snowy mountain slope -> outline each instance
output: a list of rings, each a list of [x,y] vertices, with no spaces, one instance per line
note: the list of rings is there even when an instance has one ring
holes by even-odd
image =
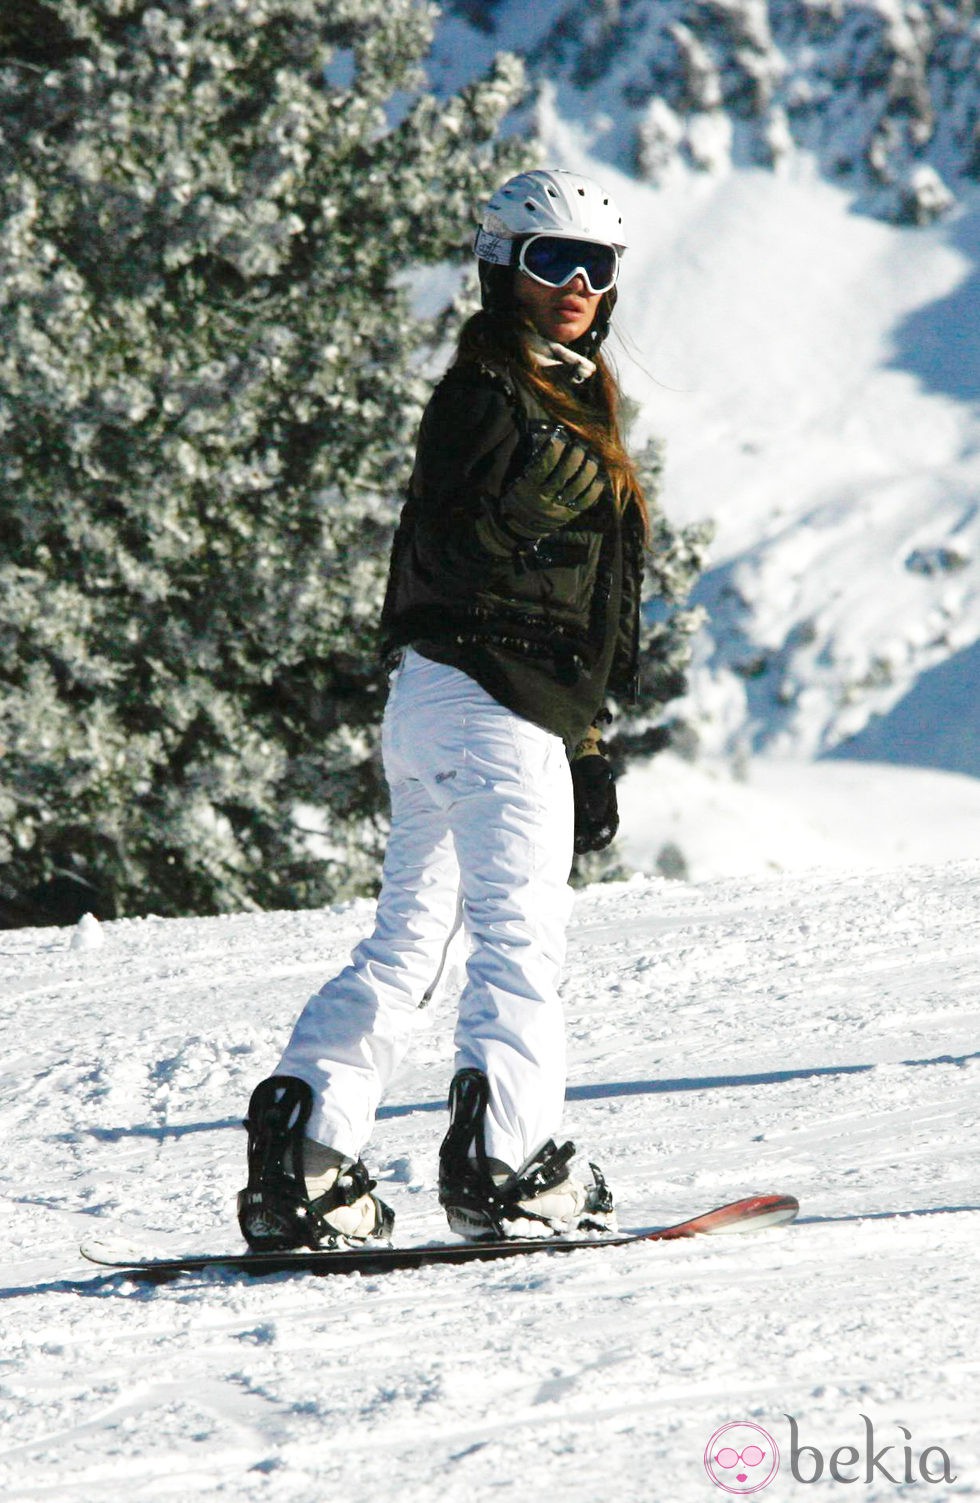
[[[953,390],[964,355],[980,345],[980,303],[967,321],[955,294],[976,272],[956,246],[980,225],[980,201],[952,227],[899,228],[849,213],[849,198],[798,163],[780,176],[748,170],[702,179],[687,174],[660,192],[619,177],[612,180],[633,228],[621,286],[627,347],[618,354],[627,387],[642,405],[639,437],[654,430],[666,437],[666,509],[677,521],[712,516],[719,531],[700,596],[712,614],[691,702],[682,712],[696,724],[706,750],[730,754],[742,750],[811,759],[857,735],[873,715],[889,715],[922,675],[971,647],[980,634],[980,408]],[[899,331],[930,312],[934,352],[947,351],[947,390],[934,370],[928,387],[899,351]],[[543,109],[544,154],[596,171],[570,123]],[[938,737],[929,764],[978,773],[977,743],[946,760]],[[878,731],[878,761],[919,761],[884,725]],[[961,720],[962,681],[950,703],[935,707],[940,720]],[[965,685],[972,714],[978,701],[974,683]]]
[[[720,528],[702,598],[712,612],[689,702],[680,708],[709,755],[741,758],[752,752],[800,761],[835,752],[978,775],[980,741],[970,733],[979,701],[972,655],[980,635],[980,387],[978,381],[980,202],[972,177],[976,26],[967,9],[901,4],[657,4],[635,1],[610,7],[492,5],[489,34],[445,19],[436,44],[434,75],[456,81],[502,46],[528,54],[539,83],[535,114],[542,159],[599,174],[624,202],[632,242],[624,264],[620,318],[626,345],[615,351],[626,386],[641,406],[637,440],[656,432],[667,441],[665,507],[677,522],[712,517]],[[936,223],[920,229],[888,220],[916,164],[944,173],[957,201]],[[650,181],[637,176],[636,136],[655,99],[683,115],[683,129]],[[763,161],[756,148],[788,90],[800,102],[784,149]],[[700,85],[713,102],[697,109],[692,37],[705,51]],[[768,96],[743,88],[750,76],[769,79]],[[688,64],[682,64],[677,29],[686,30]]]
[[[255,1285],[215,1275],[154,1289],[98,1279],[76,1254],[78,1240],[123,1228],[167,1248],[236,1246],[232,1198],[241,1181],[244,1137],[238,1125],[252,1083],[271,1066],[297,1007],[371,922],[368,902],[328,911],[8,932],[0,949],[4,1058],[0,1086],[4,1218],[0,1487],[4,1499],[97,1503],[233,1498],[239,1503],[322,1503],[350,1492],[419,1503],[504,1498],[700,1502],[720,1494],[701,1464],[708,1437],[725,1422],[748,1419],[770,1431],[784,1455],[773,1497],[792,1502],[811,1494],[791,1477],[789,1414],[821,1453],[863,1444],[865,1414],[880,1446],[944,1447],[958,1481],[936,1496],[980,1494],[980,1432],[977,1428],[978,983],[975,906],[978,864],[888,874],[709,883],[697,888],[643,878],[578,895],[565,990],[571,1057],[566,1129],[609,1173],[625,1225],[646,1225],[755,1189],[792,1189],[804,1203],[799,1225],[755,1239],[589,1252],[579,1258],[319,1281],[285,1275]],[[435,1185],[457,974],[420,1018],[416,1048],[394,1084],[369,1153],[405,1241],[442,1236]],[[892,1499],[896,1486],[877,1475],[861,1496]]]
[[[817,161],[824,176],[853,187],[864,210],[904,222],[925,223],[946,211],[959,191],[978,176],[980,100],[977,72],[980,37],[974,6],[919,0],[619,0],[594,6],[566,0],[528,7],[517,0],[465,0],[450,7],[438,53],[442,67],[459,77],[473,51],[485,58],[494,46],[526,54],[536,77],[556,89],[562,115],[586,120],[601,159],[658,184],[682,164],[707,172],[731,165],[778,166],[801,149]],[[459,23],[464,18],[478,25],[476,37]]]
[[[893,354],[895,333],[913,312],[938,303],[970,273],[951,248],[948,229],[904,230],[849,214],[846,195],[801,170],[781,176],[737,172],[704,184],[689,178],[657,194],[622,182],[640,254],[626,262],[623,290],[631,341],[650,376],[621,363],[631,389],[642,401],[644,424],[666,435],[666,506],[680,519],[710,514],[719,526],[712,567],[701,591],[712,621],[701,645],[703,674],[690,708],[708,749],[812,757],[834,748],[897,706],[921,675],[972,645],[980,634],[980,415],[975,405],[925,387]],[[884,742],[882,760],[904,760],[901,744]],[[975,773],[980,765],[975,758],[943,764]],[[950,344],[949,368],[960,357]]]

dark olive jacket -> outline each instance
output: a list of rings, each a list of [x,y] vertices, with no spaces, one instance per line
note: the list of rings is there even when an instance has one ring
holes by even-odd
[[[636,505],[619,515],[607,484],[595,504],[573,515],[543,495],[524,500],[519,535],[509,526],[508,501],[535,451],[556,426],[528,386],[489,363],[455,365],[437,386],[422,418],[413,475],[395,538],[381,626],[382,650],[387,659],[407,644],[462,668],[504,703],[573,743],[582,737],[609,693],[629,698],[635,693],[644,527]]]

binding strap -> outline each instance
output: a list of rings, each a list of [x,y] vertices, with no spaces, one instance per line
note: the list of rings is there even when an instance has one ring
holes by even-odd
[[[252,1095],[245,1124],[249,1134],[248,1157],[248,1184],[238,1197],[239,1222],[244,1236],[251,1246],[271,1251],[300,1246],[316,1249],[348,1245],[346,1240],[326,1218],[333,1209],[352,1205],[364,1195],[371,1195],[378,1216],[373,1236],[388,1237],[395,1219],[388,1205],[371,1194],[376,1185],[361,1161],[340,1169],[336,1181],[321,1195],[311,1201],[303,1172],[305,1128],[312,1112],[313,1092],[307,1083],[292,1076],[274,1076],[260,1083]]]
[[[469,1068],[456,1073],[450,1088],[450,1126],[440,1150],[439,1203],[487,1217],[497,1235],[505,1235],[504,1223],[517,1219],[532,1220],[551,1226],[549,1218],[519,1203],[559,1185],[567,1176],[567,1166],[576,1149],[570,1140],[560,1147],[550,1138],[517,1174],[498,1185],[493,1176],[485,1144],[485,1119],[490,1091],[488,1077],[480,1070]]]

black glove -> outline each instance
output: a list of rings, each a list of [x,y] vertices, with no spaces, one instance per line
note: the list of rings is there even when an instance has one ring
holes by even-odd
[[[619,817],[615,782],[608,761],[600,753],[591,753],[574,758],[570,763],[574,798],[574,851],[578,855],[605,849],[615,837],[619,826]]]

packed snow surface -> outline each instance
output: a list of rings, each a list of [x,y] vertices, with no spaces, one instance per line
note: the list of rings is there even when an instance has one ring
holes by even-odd
[[[980,849],[980,778],[895,765],[831,760],[803,763],[767,758],[751,758],[736,777],[726,763],[710,758],[689,763],[671,751],[628,768],[617,789],[622,826],[614,850],[626,869],[698,880],[820,868],[848,871],[973,858]]]
[[[372,922],[367,900],[331,911],[113,923],[97,929],[13,931],[0,937],[4,1056],[0,1088],[4,1222],[0,1497],[90,1503],[230,1498],[240,1503],[324,1503],[354,1495],[410,1503],[463,1499],[704,1500],[727,1496],[704,1472],[705,1445],[721,1425],[746,1420],[769,1431],[782,1453],[781,1471],[764,1495],[781,1501],[811,1496],[812,1483],[793,1480],[790,1418],[826,1468],[837,1448],[863,1499],[895,1497],[909,1452],[918,1497],[980,1494],[980,1309],[976,1296],[980,1235],[980,970],[976,918],[980,862],[858,873],[804,873],[690,885],[643,876],[578,894],[564,991],[571,1051],[566,1131],[608,1174],[626,1228],[650,1227],[755,1191],[792,1191],[803,1203],[796,1225],[747,1237],[620,1248],[371,1277],[282,1275],[259,1281],[219,1272],[153,1288],[102,1275],[78,1256],[79,1242],[114,1235],[165,1252],[238,1249],[233,1202],[244,1175],[243,1113],[252,1086],[272,1068],[296,1011]],[[435,1180],[460,975],[455,965],[420,1020],[415,1048],[393,1085],[368,1153],[404,1244],[443,1237]],[[928,1447],[943,1449],[954,1483],[924,1483],[917,1464]],[[865,1481],[866,1421],[871,1424],[881,1466]],[[936,1449],[924,1458],[931,1476],[946,1465]],[[801,1451],[796,1468],[809,1477],[815,1457]]]

